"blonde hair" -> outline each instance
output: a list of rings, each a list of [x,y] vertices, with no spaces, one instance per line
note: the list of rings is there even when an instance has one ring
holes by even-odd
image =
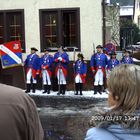
[[[114,99],[116,100],[116,96],[117,98],[117,106],[113,109],[116,110],[122,110],[123,113],[129,114],[133,113],[138,109],[140,109],[140,66],[132,64],[125,64],[117,67],[112,71],[108,79],[107,83],[109,91],[112,93]]]

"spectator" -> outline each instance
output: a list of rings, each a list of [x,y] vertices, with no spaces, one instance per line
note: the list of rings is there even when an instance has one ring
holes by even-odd
[[[0,139],[3,140],[43,140],[43,132],[38,115],[36,110],[36,106],[33,100],[21,90],[17,88],[8,86],[6,85],[0,84]]]
[[[106,113],[101,113],[92,117],[90,123],[93,127],[88,130],[86,136],[85,140],[139,140],[140,138],[140,66],[139,66],[132,64],[123,64],[113,69],[108,80],[108,84],[109,96],[108,101],[110,108]]]

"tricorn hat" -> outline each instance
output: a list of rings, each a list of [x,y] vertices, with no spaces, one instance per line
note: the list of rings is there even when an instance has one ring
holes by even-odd
[[[62,45],[58,45],[57,48],[62,48],[63,50],[63,46]]]
[[[128,50],[125,50],[124,53],[128,53],[130,54],[132,53]]]
[[[44,52],[46,51],[50,51],[52,49],[48,48],[46,48],[45,47]]]
[[[83,59],[84,57],[82,53],[78,53],[78,55],[77,56]]]
[[[95,48],[104,48],[100,45],[99,45]]]
[[[110,55],[117,55],[116,52],[113,51],[108,54]]]
[[[39,50],[34,47],[32,47],[31,50],[37,51]]]

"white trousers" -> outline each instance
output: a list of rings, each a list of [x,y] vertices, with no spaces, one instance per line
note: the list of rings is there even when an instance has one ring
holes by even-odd
[[[26,82],[27,84],[31,84],[31,77],[32,79],[32,81],[35,85],[37,82],[37,80],[32,77],[32,73],[32,69],[29,69],[26,75]]]
[[[81,78],[79,74],[77,75],[76,75],[75,79],[75,83],[83,83]]]
[[[99,85],[103,85],[103,74],[102,69],[98,69],[98,71],[96,72],[94,84],[95,86]]]
[[[42,72],[43,84],[44,85],[51,85],[51,81],[50,76],[47,70],[43,70]]]
[[[62,70],[63,69],[58,69],[57,73],[58,85],[66,84],[66,79]]]

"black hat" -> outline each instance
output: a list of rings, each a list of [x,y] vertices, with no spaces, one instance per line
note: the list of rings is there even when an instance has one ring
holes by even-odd
[[[78,55],[77,56],[83,59],[84,57],[82,53],[78,53]]]
[[[44,52],[46,51],[50,51],[52,49],[48,48],[46,48],[45,47]]]
[[[130,54],[132,53],[128,50],[125,50],[124,53],[126,53],[126,52]]]
[[[100,45],[99,45],[95,48],[104,48]]]
[[[114,52],[110,52],[109,55],[117,55],[116,52],[112,51]]]
[[[38,49],[37,49],[33,47],[32,46],[31,50],[38,51]]]
[[[57,48],[62,48],[63,50],[63,46],[59,45],[58,44]]]

